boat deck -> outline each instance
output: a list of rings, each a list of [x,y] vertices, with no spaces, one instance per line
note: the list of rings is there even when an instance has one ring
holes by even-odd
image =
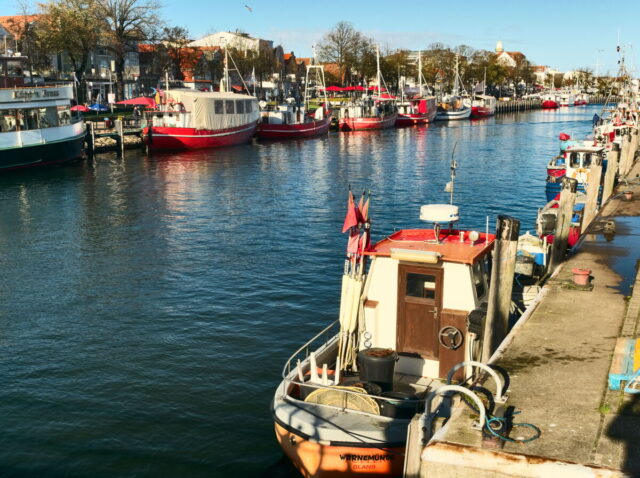
[[[522,411],[513,421],[531,423],[539,427],[542,433],[539,439],[525,444],[505,443],[502,449],[483,444],[481,435],[470,427],[472,419],[466,411],[450,421],[449,428],[439,442],[430,444],[422,453],[422,470],[429,470],[429,477],[448,476],[567,476],[566,473],[583,476],[640,476],[640,394],[631,395],[609,390],[607,380],[617,339],[621,337],[636,337],[640,332],[640,274],[636,275],[636,262],[640,256],[640,199],[630,202],[614,199],[607,204],[577,253],[566,262],[558,274],[545,286],[546,295],[532,314],[511,333],[512,341],[497,363],[511,374],[508,404]],[[592,290],[577,289],[571,282],[571,270],[575,267],[592,269]],[[607,240],[602,236],[602,225],[611,219],[617,224],[615,238]],[[515,428],[511,436],[528,435],[525,429]],[[624,187],[640,196],[640,185]],[[629,300],[629,290],[635,281],[634,294]],[[639,163],[630,178],[640,173]]]
[[[376,256],[390,256],[393,249],[401,249],[414,251],[438,253],[444,261],[472,264],[491,251],[495,236],[492,234],[478,233],[478,239],[472,242],[469,237],[469,231],[449,230],[442,230],[439,234],[439,241],[435,243],[435,232],[430,229],[403,229],[380,241],[369,251],[364,254]],[[465,234],[462,238],[461,233]]]

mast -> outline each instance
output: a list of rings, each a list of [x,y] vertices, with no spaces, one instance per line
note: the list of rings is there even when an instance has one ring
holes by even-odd
[[[377,79],[378,97],[380,96],[381,88],[381,73],[380,69],[379,52],[379,45],[376,45],[376,54],[377,74]]]
[[[223,74],[223,78],[221,82],[220,92],[225,92],[229,91],[229,80],[228,57],[228,50],[226,46],[225,47],[224,67]]]
[[[458,96],[459,91],[458,74],[458,55],[456,52],[455,61],[455,67],[454,82],[452,94],[454,96]]]
[[[483,87],[483,97],[486,93],[486,66],[484,69]]]
[[[422,68],[421,55],[421,51],[419,51],[418,54],[418,72],[419,92],[419,96],[422,97],[423,95],[423,81]]]

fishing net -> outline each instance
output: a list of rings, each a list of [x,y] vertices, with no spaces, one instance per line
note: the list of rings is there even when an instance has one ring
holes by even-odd
[[[376,415],[380,414],[378,403],[372,398],[365,395],[367,393],[364,388],[356,387],[336,386],[334,387],[317,389],[311,393],[305,398],[305,402],[332,406],[360,411]],[[348,392],[360,392],[362,395]]]

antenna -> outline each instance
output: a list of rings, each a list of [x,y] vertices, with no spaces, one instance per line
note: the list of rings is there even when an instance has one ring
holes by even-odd
[[[450,192],[450,204],[453,205],[453,199],[456,171],[457,167],[457,163],[454,158],[455,151],[457,146],[457,141],[454,145],[451,156],[451,162],[450,166],[451,176],[450,175],[451,180],[447,183],[445,187],[445,192]]]

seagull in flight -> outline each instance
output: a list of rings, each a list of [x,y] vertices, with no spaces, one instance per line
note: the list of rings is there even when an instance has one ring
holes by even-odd
[[[247,5],[245,5],[245,8],[250,12],[252,12],[252,8]]]

